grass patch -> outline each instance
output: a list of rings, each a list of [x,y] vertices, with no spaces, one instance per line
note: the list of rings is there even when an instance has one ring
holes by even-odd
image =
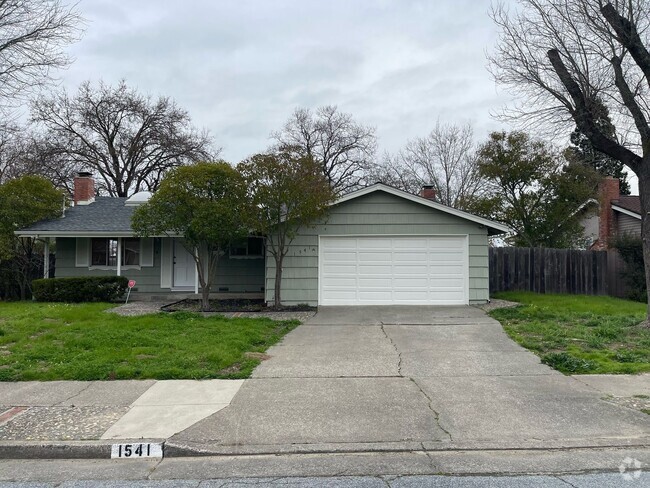
[[[298,325],[299,321],[274,321],[264,318],[243,318],[227,319],[221,316],[205,317],[189,312],[161,313],[132,317],[125,317],[105,312],[114,305],[100,303],[82,304],[65,304],[22,302],[0,303],[3,333],[0,337],[0,381],[51,380],[172,379],[247,378],[263,357],[256,353],[262,353]]]
[[[638,326],[646,318],[646,304],[609,297],[572,295],[538,294],[527,292],[508,292],[494,295],[498,298],[521,303],[518,307],[492,310],[489,315],[500,321],[508,335],[516,342],[539,355],[544,363],[566,374],[579,374],[592,373],[609,374],[650,372],[650,329]]]

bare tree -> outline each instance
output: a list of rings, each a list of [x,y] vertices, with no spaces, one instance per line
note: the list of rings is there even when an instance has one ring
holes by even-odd
[[[0,184],[28,175],[37,175],[45,177],[57,188],[63,190],[70,195],[72,194],[72,185],[73,175],[81,168],[68,165],[56,156],[48,152],[49,142],[42,135],[34,133],[31,127],[8,123],[0,126]]]
[[[10,106],[18,99],[23,100],[35,89],[51,82],[52,70],[67,67],[72,60],[65,52],[63,48],[79,39],[83,20],[73,7],[69,7],[59,0],[0,0],[0,97],[3,108]]]
[[[45,129],[44,146],[40,146],[44,160],[58,161],[62,167],[82,169],[94,172],[99,178],[99,189],[113,196],[126,196],[142,190],[153,191],[157,189],[163,176],[171,169],[201,159],[208,160],[217,155],[211,151],[211,138],[207,132],[198,131],[192,126],[189,114],[177,106],[169,97],[160,97],[155,100],[130,89],[123,80],[115,88],[101,83],[95,88],[89,82],[83,83],[75,97],[70,97],[65,90],[51,95],[38,98],[32,105],[32,120]]]
[[[493,17],[500,29],[500,40],[494,53],[490,56],[491,70],[496,80],[512,89],[520,98],[521,104],[505,114],[526,124],[537,123],[565,130],[572,121],[595,149],[625,164],[638,176],[642,213],[642,227],[646,280],[650,282],[650,144],[649,106],[650,72],[650,30],[650,0],[617,0],[610,2],[599,0],[519,0],[519,8],[513,13],[502,5],[493,8]],[[603,104],[611,116],[615,131],[609,134],[597,123]]]
[[[473,139],[473,131],[470,124],[460,125],[437,123],[433,130],[426,137],[419,137],[408,141],[405,147],[395,156],[385,157],[384,164],[387,169],[384,174],[389,183],[415,193],[424,185],[433,185],[436,192],[436,199],[443,204],[457,208],[463,208],[468,201],[480,193],[483,187],[478,171],[476,151]]]
[[[21,163],[23,148],[20,127],[10,123],[0,124],[0,184],[1,184],[29,173],[29,169],[24,167]]]
[[[376,148],[375,128],[358,124],[350,114],[339,112],[336,106],[319,107],[313,114],[309,109],[296,109],[281,131],[272,134],[272,138],[276,140],[280,151],[296,151],[300,153],[297,157],[309,157],[319,163],[325,176],[336,193],[341,194],[354,190],[363,185],[368,171],[372,167]]]

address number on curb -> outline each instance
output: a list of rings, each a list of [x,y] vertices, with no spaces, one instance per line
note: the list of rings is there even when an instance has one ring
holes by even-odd
[[[126,459],[153,458],[163,458],[163,443],[136,443],[134,444],[112,444],[111,457],[113,459],[121,458]]]

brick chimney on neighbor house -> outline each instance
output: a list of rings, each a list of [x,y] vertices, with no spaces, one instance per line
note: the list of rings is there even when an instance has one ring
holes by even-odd
[[[90,172],[80,172],[74,177],[73,188],[73,195],[74,205],[87,205],[93,202],[95,198],[95,187],[94,180]]]
[[[435,201],[436,197],[436,192],[433,185],[423,185],[421,190],[420,192],[420,196],[426,199],[430,200]]]
[[[618,179],[608,176],[602,180],[599,186],[599,234],[597,242],[590,248],[594,250],[607,250],[609,247],[609,242],[615,233],[615,219],[614,212],[612,208],[612,201],[620,199],[620,183]]]

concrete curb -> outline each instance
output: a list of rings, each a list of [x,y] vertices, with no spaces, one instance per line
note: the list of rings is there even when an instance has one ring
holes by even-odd
[[[126,443],[163,443],[164,450],[164,439],[138,439],[136,440],[106,440],[84,441],[0,441],[0,459],[110,459],[111,455],[111,448],[113,444]]]
[[[553,451],[585,449],[603,449],[650,448],[650,436],[633,439],[626,438],[618,439],[612,439],[576,440],[540,441],[520,442],[516,444],[509,442],[451,442],[445,441],[354,443],[342,443],[267,445],[225,446],[196,443],[167,441],[165,445],[165,457],[237,456],[258,455],[313,454],[374,453],[421,452],[449,452],[454,451],[461,452],[484,451]]]
[[[588,442],[577,440],[568,440],[545,442],[536,441],[514,444],[506,442],[441,442],[429,441],[329,444],[309,444],[222,446],[193,443],[179,443],[167,441],[163,439],[141,439],[78,441],[0,441],[0,459],[111,459],[111,445],[122,443],[163,443],[164,458],[224,456],[294,455],[305,454],[333,454],[439,452],[516,451],[542,451],[628,449],[650,449],[650,436],[633,439],[596,439]]]

